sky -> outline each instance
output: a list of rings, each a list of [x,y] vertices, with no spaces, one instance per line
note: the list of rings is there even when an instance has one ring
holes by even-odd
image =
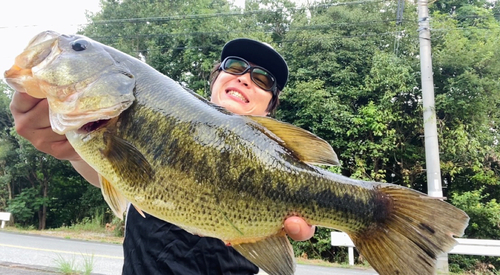
[[[99,0],[16,0],[14,1],[2,1],[0,12],[0,79],[3,79],[3,72],[12,66],[16,56],[21,53],[31,39],[37,34],[46,30],[53,30],[62,33],[66,33],[70,34],[75,33],[80,25],[86,23],[85,11],[97,12],[99,9]]]

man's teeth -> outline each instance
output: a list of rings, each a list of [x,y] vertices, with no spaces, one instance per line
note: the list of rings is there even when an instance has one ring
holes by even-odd
[[[231,95],[239,98],[244,102],[248,103],[248,101],[243,95],[236,91],[228,91],[228,95],[229,94]]]

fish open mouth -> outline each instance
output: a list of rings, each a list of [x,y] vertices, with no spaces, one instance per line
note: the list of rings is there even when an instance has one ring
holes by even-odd
[[[132,101],[114,105],[110,107],[99,109],[101,110],[93,110],[84,112],[75,107],[78,111],[74,111],[70,114],[58,113],[53,111],[50,108],[52,106],[49,98],[49,113],[50,123],[53,131],[62,135],[63,135],[70,131],[85,134],[93,132],[107,125],[112,122],[117,122],[119,115],[133,103]]]
[[[84,133],[89,133],[97,130],[107,125],[110,120],[111,119],[105,119],[103,120],[99,120],[90,122],[83,125],[78,131]]]

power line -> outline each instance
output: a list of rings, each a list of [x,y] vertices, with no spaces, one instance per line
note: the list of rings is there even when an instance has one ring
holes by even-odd
[[[281,12],[284,10],[282,8],[275,11],[267,10],[254,10],[239,12],[216,13],[208,14],[193,14],[179,15],[160,17],[146,17],[130,18],[114,19],[93,21],[91,22],[79,24],[67,24],[70,26],[76,26],[81,27],[96,24],[94,25],[125,23],[147,23],[149,24],[157,22],[163,22],[184,20],[207,19],[218,17],[245,16]],[[306,7],[289,8],[289,10],[312,10],[320,8],[325,8],[350,5],[372,3],[377,3],[388,2],[383,0],[361,0],[363,1],[341,2],[327,4],[323,4]],[[472,15],[468,16],[464,15],[463,16],[449,15],[450,18],[454,18],[459,20],[471,18],[472,19],[486,19],[490,17],[484,16]],[[42,25],[31,24],[29,25],[5,26],[0,26],[0,29],[19,28],[38,27]],[[343,22],[335,24],[358,24],[353,22]],[[398,18],[392,20],[385,20],[388,21],[395,21],[399,23],[400,19]],[[498,16],[500,13],[497,12],[492,14],[492,16]]]
[[[469,26],[471,27],[466,27],[448,28],[432,28],[430,29],[434,32],[447,32],[457,30],[467,31],[474,30],[490,30],[493,28],[485,27],[481,27]],[[500,31],[500,28],[499,29]]]
[[[303,39],[287,39],[279,41],[275,42],[279,44],[301,43],[315,41],[328,41],[338,39],[350,39],[366,37],[383,36],[400,36],[403,32],[406,39],[418,39],[418,34],[411,34],[406,30],[399,30],[395,31],[378,33],[368,33],[353,35],[342,35],[344,36],[327,35],[323,37],[319,37]],[[214,47],[220,45],[209,44],[204,45],[181,46],[171,47],[160,47],[134,50],[135,53],[169,50],[201,49]],[[141,35],[140,34],[136,36],[119,37],[121,36],[95,37],[90,37],[97,40],[99,39],[128,38],[145,38],[153,36],[169,36],[165,34],[161,34],[153,35],[149,34]],[[462,31],[476,29],[489,30],[489,28],[471,27],[466,28],[448,28],[432,29],[433,32],[439,32]],[[201,35],[220,34],[220,32],[205,32],[201,33],[185,33],[185,35]],[[232,32],[236,33],[238,32],[234,31]],[[267,32],[271,34],[271,31]]]
[[[238,12],[217,13],[211,14],[199,14],[177,15],[161,17],[130,18],[122,19],[115,19],[94,21],[91,23],[98,24],[118,23],[129,22],[157,22],[166,21],[183,20],[204,19],[216,17],[239,16],[273,13],[286,11],[291,10],[313,10],[317,8],[327,8],[337,6],[342,6],[360,4],[372,3],[376,3],[387,2],[383,0],[359,0],[361,1],[344,2],[340,2],[327,4],[323,4],[306,7],[286,8],[280,8],[276,10],[253,10]]]
[[[247,16],[251,15],[266,14],[280,12],[284,10],[312,10],[320,8],[328,8],[332,7],[353,5],[360,4],[389,2],[382,0],[359,0],[361,1],[341,2],[326,4],[322,4],[305,7],[287,8],[285,9],[281,8],[274,11],[270,10],[253,10],[238,12],[212,13],[210,14],[196,14],[176,15],[160,17],[149,17],[127,18],[92,21],[87,23],[77,24],[67,24],[70,26],[77,26],[81,27],[93,24],[99,25],[102,24],[131,23],[147,23],[162,22],[186,20],[205,19],[210,19],[216,17]],[[487,19],[487,16],[471,15],[449,15],[450,18],[461,19]],[[42,25],[31,24],[29,25],[5,26],[0,26],[0,29],[38,27]],[[496,16],[500,15],[500,12],[496,12],[491,15]],[[397,17],[395,21],[400,22]]]
[[[356,35],[336,36],[317,37],[313,38],[303,39],[288,39],[275,42],[281,44],[301,43],[305,42],[318,41],[329,41],[333,39],[349,39],[366,37],[381,36],[388,36],[397,35],[401,33],[401,31],[392,31],[394,32],[374,33],[368,33]],[[144,49],[135,50],[131,52],[139,53],[156,51],[173,50],[201,49],[209,48],[219,46],[221,45],[209,44],[203,45],[180,46],[172,47],[160,47]],[[410,37],[413,38],[418,38],[418,34]],[[122,38],[121,36],[116,38]]]
[[[265,31],[261,30],[257,30],[250,32],[247,30],[231,30],[233,31],[217,32],[200,32],[178,33],[156,34],[138,34],[131,36],[88,36],[91,38],[98,41],[120,39],[139,39],[141,40],[149,38],[160,38],[164,37],[189,36],[193,37],[200,36],[206,36],[226,34],[249,33],[266,33],[270,34],[274,32],[271,30]],[[360,37],[378,36],[395,35],[399,35],[406,30],[398,30],[398,31],[378,33],[378,32],[371,33],[367,33],[352,35],[324,35],[322,36],[327,37],[323,39],[344,39]],[[139,50],[136,52],[147,51],[149,50]],[[192,48],[200,48],[197,46],[193,46]],[[276,42],[281,43],[287,41]],[[180,49],[187,49],[185,48],[177,48]],[[415,38],[419,36],[414,35]],[[300,41],[306,41],[305,39]],[[290,33],[291,31],[286,32]]]
[[[180,32],[160,33],[136,34],[129,36],[120,36],[116,35],[110,36],[91,36],[91,38],[96,40],[103,39],[120,39],[143,38],[168,37],[183,36],[205,36],[226,34],[249,33],[248,29],[233,29],[229,31],[198,32]],[[373,26],[377,23],[385,23],[395,21],[392,19],[387,19],[389,20],[369,21],[350,23],[344,22],[319,25],[315,25],[292,27],[285,32],[289,33],[314,30],[330,29],[333,27],[360,25],[368,25]],[[484,27],[468,26],[470,27],[444,28],[432,28],[433,31],[442,32],[454,30],[468,30],[481,29],[488,30],[492,28]],[[266,33],[273,33],[273,29],[272,26],[265,26],[264,28],[256,29],[251,32]],[[393,32],[376,33],[373,35],[383,35],[391,33],[399,33],[404,32],[408,33],[406,29],[399,29]],[[334,38],[344,37],[348,38],[353,36],[348,35],[346,36],[331,36]],[[413,21],[405,20],[407,22],[411,22]]]
[[[392,19],[378,20],[365,21],[357,22],[339,22],[327,24],[317,25],[310,25],[297,27],[293,27],[293,29],[316,29],[325,28],[342,25],[344,26],[363,25],[372,25],[376,23],[387,23],[394,22],[398,19],[396,18]],[[4,27],[0,27],[0,29],[4,28],[12,28],[33,27],[37,27],[41,25],[19,25],[21,26]],[[69,26],[80,26],[93,24],[91,23],[87,24],[69,24]],[[413,23],[413,21],[411,20],[403,19],[402,22],[408,22]]]
[[[386,23],[393,22],[393,19],[389,19],[385,20],[364,21],[360,22],[343,22],[327,24],[316,25],[298,26],[294,26],[287,29],[286,33],[315,30],[330,29],[334,27],[354,26],[356,25],[360,26],[367,25],[373,26],[379,23]],[[233,29],[229,31],[198,32],[176,32],[151,34],[136,34],[132,36],[111,36],[101,37],[94,36],[90,38],[129,38],[140,37],[144,38],[153,37],[180,36],[187,35],[185,36],[196,35],[203,35],[224,34],[248,32],[248,29]],[[252,32],[273,32],[273,26],[262,26],[261,29],[256,29]]]
[[[344,2],[340,2],[328,4],[323,4],[306,7],[286,8],[281,8],[274,11],[270,10],[253,10],[238,12],[213,13],[209,14],[196,14],[176,15],[160,17],[149,17],[127,18],[92,21],[88,23],[78,24],[70,24],[73,26],[83,26],[93,24],[130,23],[159,22],[185,20],[204,19],[208,19],[216,17],[242,16],[251,15],[273,13],[289,10],[313,10],[317,8],[327,8],[337,6],[342,6],[360,4],[388,2],[383,0],[359,0],[361,1]],[[18,26],[0,26],[0,29],[5,28],[36,27],[41,25],[20,25]]]

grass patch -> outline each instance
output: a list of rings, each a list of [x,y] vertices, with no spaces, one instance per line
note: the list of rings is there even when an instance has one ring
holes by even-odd
[[[88,275],[86,274],[91,274],[93,270],[94,266],[94,254],[92,254],[90,258],[88,257],[84,257],[83,270],[83,274]]]
[[[56,265],[56,269],[63,274],[68,275],[73,274],[77,274],[75,270],[75,260],[73,256],[70,260],[63,259],[65,258],[58,254],[57,256],[58,258],[54,260],[54,262]]]
[[[74,257],[68,260],[58,254],[56,259],[54,261],[56,265],[56,269],[61,273],[67,275],[90,275],[94,268],[94,255],[86,256],[82,255],[83,259],[83,266],[77,266],[76,261]]]
[[[318,259],[308,259],[301,257],[297,257],[296,260],[297,264],[307,265],[311,265],[327,267],[345,268],[366,269],[372,269],[371,266],[363,264],[363,265],[358,264],[353,266],[352,266],[345,262],[341,263],[334,263]]]
[[[97,212],[96,213],[92,218],[86,217],[70,226],[68,228],[73,231],[83,231],[100,232],[104,232],[105,230],[105,226],[104,217],[103,213]]]

